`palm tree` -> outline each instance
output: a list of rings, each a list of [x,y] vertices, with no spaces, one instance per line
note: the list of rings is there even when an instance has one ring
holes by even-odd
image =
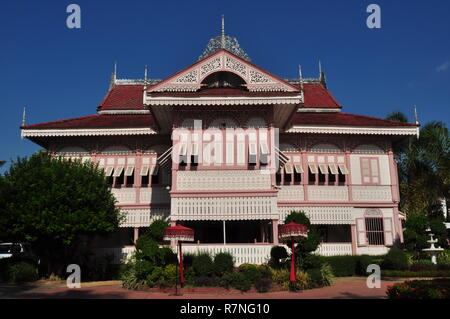
[[[450,198],[450,139],[448,135],[448,130],[444,123],[435,121],[428,123],[421,128],[419,138],[401,142],[394,145],[394,149],[398,166],[401,197],[400,207],[406,213],[412,213],[422,211],[429,213],[439,207],[441,200]],[[394,112],[387,117],[387,119],[403,122],[407,122],[407,118],[402,112]]]

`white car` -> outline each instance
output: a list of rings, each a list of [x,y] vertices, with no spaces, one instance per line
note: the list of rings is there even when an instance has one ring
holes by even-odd
[[[31,261],[35,262],[39,265],[39,260],[34,254],[32,251],[30,244],[24,243],[13,243],[9,242],[11,243],[0,243],[0,259],[10,258],[13,257],[17,257],[23,260]]]

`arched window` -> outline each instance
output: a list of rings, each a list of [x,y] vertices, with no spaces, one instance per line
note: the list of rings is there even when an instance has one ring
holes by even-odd
[[[384,153],[384,151],[378,146],[374,144],[360,144],[351,151],[354,153],[364,154],[377,153]]]
[[[223,72],[216,72],[207,76],[201,83],[203,88],[230,88],[246,90],[246,82],[239,76],[231,72],[221,71]]]

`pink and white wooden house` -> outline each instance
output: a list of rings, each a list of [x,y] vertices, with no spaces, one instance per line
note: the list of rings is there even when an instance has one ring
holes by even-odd
[[[235,39],[222,32],[221,36],[211,39],[206,50],[197,62],[163,80],[119,80],[113,72],[109,90],[94,115],[44,123],[22,126],[22,136],[40,145],[56,155],[92,161],[105,171],[119,207],[126,213],[126,219],[118,233],[108,239],[98,239],[93,243],[98,251],[115,253],[118,260],[134,250],[133,244],[139,235],[155,219],[161,218],[195,229],[195,244],[186,244],[185,252],[209,251],[214,254],[220,251],[230,251],[236,258],[236,262],[262,263],[267,261],[271,247],[278,244],[277,228],[291,210],[303,210],[323,236],[323,242],[316,253],[324,255],[381,254],[403,239],[401,221],[404,215],[398,210],[399,196],[398,178],[392,147],[394,143],[417,134],[417,125],[346,113],[328,90],[323,71],[318,79],[282,79],[251,63]]]

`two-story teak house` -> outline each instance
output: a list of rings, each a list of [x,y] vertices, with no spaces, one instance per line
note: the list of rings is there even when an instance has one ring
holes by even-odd
[[[119,259],[133,250],[133,243],[145,227],[158,217],[195,229],[195,243],[186,244],[186,252],[207,250],[214,254],[219,251],[230,251],[236,258],[236,262],[264,263],[272,246],[278,244],[277,228],[291,210],[301,210],[307,213],[312,223],[323,235],[323,242],[317,252],[324,255],[382,254],[402,239],[401,221],[404,217],[398,209],[399,197],[398,177],[392,148],[394,143],[417,134],[417,125],[346,113],[328,90],[324,74],[321,70],[318,78],[289,80],[283,79],[253,64],[234,38],[223,33],[212,39],[197,62],[162,80],[131,80],[117,79],[113,72],[109,90],[94,115],[38,124],[22,126],[22,136],[40,145],[56,155],[94,161],[104,170],[120,208],[126,213],[126,220],[116,235],[107,240],[98,239],[95,245],[105,251],[113,251]]]

